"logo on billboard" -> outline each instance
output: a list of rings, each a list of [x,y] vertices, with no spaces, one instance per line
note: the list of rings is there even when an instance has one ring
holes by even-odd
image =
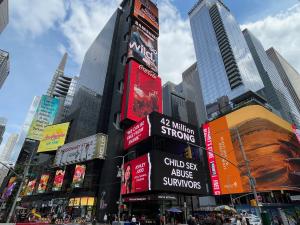
[[[158,60],[157,43],[157,39],[152,37],[152,36],[145,32],[137,26],[133,25],[131,28],[131,34],[129,44],[128,54],[128,58],[133,58],[143,64],[144,64],[150,69],[156,72],[157,74],[158,70]]]

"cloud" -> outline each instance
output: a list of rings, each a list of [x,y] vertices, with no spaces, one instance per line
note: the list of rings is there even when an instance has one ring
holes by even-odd
[[[68,5],[67,3],[61,0],[51,0],[51,4],[49,1],[31,0],[30,2],[22,0],[13,0],[10,2],[10,6],[12,14],[10,22],[11,24],[17,32],[26,35],[28,34],[34,37],[40,35],[44,32],[48,31],[50,28],[54,28],[56,24],[62,21],[66,15],[66,12]]]
[[[195,61],[193,44],[188,20],[183,20],[178,11],[170,1],[171,0],[163,0],[159,2],[160,25],[160,34],[158,47],[159,55],[159,72],[165,82],[169,80],[177,83],[181,81],[181,73]],[[60,25],[63,33],[67,40],[67,44],[66,48],[76,62],[81,65],[85,53],[92,42],[96,37],[118,6],[121,1],[119,0],[105,1],[86,1],[72,0],[72,1],[69,7],[69,15],[67,20],[66,20]],[[60,50],[65,49],[60,46],[58,46]]]
[[[245,24],[240,27],[247,28],[262,42],[263,46],[267,49],[272,46],[280,52],[280,54],[284,56],[291,65],[293,65],[300,73],[300,37],[299,33],[300,29],[300,4],[296,4],[296,5],[289,9],[272,16],[269,16],[261,20],[251,23]]]

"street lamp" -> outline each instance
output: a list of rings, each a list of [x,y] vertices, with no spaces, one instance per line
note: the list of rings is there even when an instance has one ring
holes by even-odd
[[[122,187],[122,178],[124,173],[123,168],[124,170],[123,166],[124,168],[124,161],[125,157],[135,152],[133,151],[131,151],[122,156],[118,156],[114,157],[114,159],[118,158],[122,158],[122,161],[121,168],[119,168],[119,172],[121,169],[121,175],[120,180],[121,178],[120,187],[120,191],[118,205],[118,220],[120,224],[121,205],[122,203],[122,195],[121,191]]]

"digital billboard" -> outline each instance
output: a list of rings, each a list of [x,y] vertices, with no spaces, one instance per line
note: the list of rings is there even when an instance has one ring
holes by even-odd
[[[158,151],[154,151],[124,164],[123,171],[121,193],[124,195],[134,193],[152,191],[163,191],[188,194],[208,194],[205,183],[205,179],[206,177],[200,166],[198,161],[190,159],[186,159],[176,155]]]
[[[145,155],[140,157],[125,164],[124,163],[122,178],[121,194],[127,194],[147,191],[150,189],[149,176],[150,172],[149,161],[149,155],[147,154]]]
[[[84,165],[76,165],[74,172],[73,178],[72,185],[73,188],[77,188],[81,187],[84,181],[86,166]]]
[[[123,96],[122,105],[121,120],[129,119],[137,122],[147,115],[154,111],[162,112],[162,92],[161,79],[156,75],[152,72],[140,64],[132,60],[127,64],[125,76],[125,82]]]
[[[40,142],[37,153],[52,151],[57,150],[60,146],[64,145],[70,123],[68,121],[67,123],[63,123],[54,125],[48,126],[44,129],[43,134],[42,140]]]
[[[12,192],[14,189],[17,182],[16,181],[16,177],[11,177],[8,183],[6,188],[5,188],[1,197],[1,199],[4,199],[5,200],[11,196]]]
[[[37,193],[43,193],[47,190],[46,189],[48,182],[49,178],[49,174],[43,174],[40,179],[37,191]]]
[[[55,174],[54,180],[53,182],[52,191],[60,191],[62,187],[64,179],[65,173],[65,171],[63,170],[57,170]]]
[[[25,195],[32,195],[33,192],[36,184],[36,179],[32,179],[34,180],[30,180],[27,185],[25,193]]]
[[[156,112],[155,111],[124,131],[124,149],[127,149],[144,140],[151,136],[160,136],[176,140],[181,142],[188,143],[195,146],[200,146],[200,135],[199,130],[196,126],[177,120],[165,115]]]
[[[107,141],[108,138],[107,135],[99,133],[91,136],[68,143],[62,146],[57,150],[56,155],[54,161],[54,166],[58,166],[67,165],[75,163],[82,162],[89,160],[96,159],[104,159],[106,151]]]
[[[35,114],[28,132],[27,138],[35,140],[41,140],[42,138],[43,132],[46,126],[50,125],[53,123],[59,108],[60,103],[59,99],[44,95],[41,98],[39,105]]]
[[[134,3],[134,12],[133,14],[135,18],[142,22],[146,25],[151,29],[157,33],[158,33],[159,29],[159,25],[158,10],[157,6],[150,0],[135,0]]]
[[[255,179],[257,191],[284,190],[297,190],[300,186],[300,144],[295,133],[295,128],[289,123],[263,107],[258,105],[253,105],[244,107],[229,114],[206,124],[203,127],[207,151],[207,157],[209,162],[212,185],[215,194],[226,194],[248,192],[250,191],[250,186],[242,150],[244,151],[249,163],[251,174]]]
[[[142,29],[137,22],[133,25],[132,24],[128,50],[128,59],[132,58],[136,60],[142,64],[143,65],[145,65],[150,69],[156,73],[158,72],[158,59],[157,38],[150,32],[146,30],[148,29]]]

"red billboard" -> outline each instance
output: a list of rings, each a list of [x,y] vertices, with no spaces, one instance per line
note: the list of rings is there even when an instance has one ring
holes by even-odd
[[[72,184],[72,187],[76,188],[81,187],[84,181],[86,166],[84,165],[76,165],[74,172]]]
[[[132,193],[143,192],[148,191],[150,188],[149,175],[150,177],[150,165],[149,154],[140,157],[125,164],[124,163],[122,178],[121,194],[123,195]]]
[[[137,23],[139,22],[135,22],[135,25],[132,25],[130,38],[128,50],[128,58],[132,58],[138,61],[142,64],[147,66],[150,69],[157,73],[158,71],[158,59],[157,42],[157,38],[148,30],[144,28],[144,29]]]
[[[65,172],[64,170],[57,170],[54,178],[54,182],[53,184],[52,191],[60,191],[62,187],[64,178]]]
[[[128,129],[124,132],[124,149],[127,149],[144,140],[150,136],[151,135],[151,131],[150,127],[149,116],[147,116],[139,122],[134,125]]]
[[[151,29],[157,33],[158,33],[159,27],[158,9],[156,5],[150,0],[135,0],[134,3],[134,10],[133,14],[135,18],[142,22],[146,25]]]
[[[123,95],[122,105],[121,120],[127,119],[138,122],[144,117],[154,111],[162,113],[162,89],[161,80],[156,74],[151,71],[147,69],[142,65],[138,63],[131,59],[126,68],[125,79],[125,83]]]
[[[50,175],[49,177],[49,174],[43,174],[40,179],[40,182],[39,183],[37,192],[39,193],[43,193],[47,190],[46,189]]]

